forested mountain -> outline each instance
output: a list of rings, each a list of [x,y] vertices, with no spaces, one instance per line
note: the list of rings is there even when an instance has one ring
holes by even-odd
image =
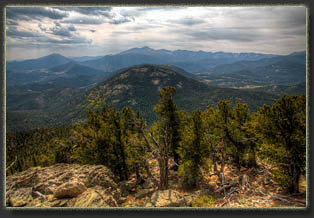
[[[250,88],[258,86],[277,85],[295,85],[306,81],[306,56],[305,52],[298,52],[300,53],[295,53],[285,56],[262,59],[257,61],[242,61],[224,65],[220,65],[208,71],[204,71],[197,74],[197,79],[211,85],[222,87],[246,87]]]
[[[38,83],[21,86],[16,86],[8,87],[7,99],[7,117],[8,129],[22,129],[39,126],[66,124],[66,123],[81,119],[84,115],[84,111],[90,102],[100,98],[104,100],[106,105],[115,107],[119,110],[128,105],[140,111],[150,124],[156,118],[152,111],[152,107],[158,100],[158,93],[163,86],[173,86],[177,88],[177,94],[175,98],[179,108],[186,110],[190,112],[198,108],[204,109],[209,105],[215,105],[222,98],[230,99],[233,105],[237,99],[242,101],[248,103],[252,111],[256,110],[258,106],[265,104],[271,104],[277,96],[270,94],[265,94],[225,88],[211,87],[190,78],[184,76],[184,71],[170,66],[140,65],[123,70],[91,89],[87,88],[62,87],[51,84],[47,86]]]
[[[253,87],[222,88],[205,84],[195,79],[197,77],[176,66],[167,64],[158,65],[144,64],[117,70],[104,75],[101,70],[97,70],[71,62],[49,68],[49,78],[34,79],[24,84],[7,86],[6,139],[6,207],[160,207],[223,207],[228,203],[230,207],[247,206],[272,207],[287,206],[306,206],[305,198],[306,192],[306,99],[304,95],[293,95],[303,93],[306,87],[302,79],[302,73],[293,75],[291,71],[296,71],[301,64],[284,60],[268,65],[255,68],[259,70],[239,72],[243,79],[248,74],[256,75],[252,79],[262,78],[259,73],[264,72],[272,82]],[[274,82],[302,81],[295,85],[268,85]],[[279,68],[277,76],[271,72]]]
[[[140,111],[144,118],[151,122],[155,119],[152,109],[154,104],[156,104],[158,100],[158,92],[165,86],[176,86],[177,92],[175,99],[179,108],[190,112],[198,108],[203,110],[209,105],[214,105],[221,99],[230,99],[233,105],[237,99],[247,103],[248,103],[252,111],[256,110],[258,106],[265,104],[271,104],[276,97],[271,94],[265,94],[261,95],[260,93],[231,89],[208,86],[195,80],[188,78],[166,66],[140,65],[125,70],[105,81],[92,89],[89,94],[89,99],[92,100],[99,98],[104,99],[106,104],[114,107],[119,110],[128,105]]]

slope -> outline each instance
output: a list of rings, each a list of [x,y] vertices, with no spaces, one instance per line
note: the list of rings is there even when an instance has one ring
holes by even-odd
[[[260,106],[264,104],[271,104],[275,98],[275,96],[270,94],[261,94],[257,92],[249,92],[235,89],[221,88],[208,86],[195,80],[186,77],[167,67],[150,65],[142,65],[129,68],[101,83],[90,91],[88,99],[90,101],[94,101],[98,98],[104,98],[106,101],[105,105],[121,109],[126,106],[131,106],[141,112],[142,116],[150,123],[156,119],[156,116],[153,112],[153,106],[158,103],[158,93],[162,88],[164,86],[172,86],[176,87],[177,91],[175,98],[178,108],[190,112],[198,108],[204,109],[209,105],[215,106],[220,99],[230,99],[233,105],[237,99],[249,104],[250,110],[255,111],[259,105]]]

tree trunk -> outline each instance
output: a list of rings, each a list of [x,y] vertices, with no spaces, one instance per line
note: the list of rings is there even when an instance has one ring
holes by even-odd
[[[301,171],[299,167],[297,167],[294,163],[290,165],[290,169],[291,177],[289,182],[288,191],[290,194],[299,193],[299,182],[301,174]]]
[[[135,166],[136,180],[136,184],[139,185],[144,183],[144,180],[141,176],[139,172],[139,166],[137,162]]]
[[[250,151],[249,156],[248,162],[247,163],[247,167],[250,168],[255,168],[257,167],[256,156],[255,152],[254,151]]]

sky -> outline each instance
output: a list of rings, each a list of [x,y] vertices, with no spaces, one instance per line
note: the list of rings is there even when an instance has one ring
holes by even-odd
[[[185,50],[215,52],[220,51],[237,53],[242,52],[250,52],[285,55],[297,51],[302,51],[306,49],[306,8],[293,6],[241,7],[172,7],[168,6],[162,7],[153,6],[149,7],[6,7],[6,60],[38,58],[55,52],[65,56],[100,56],[110,54],[116,54],[131,48],[148,46],[154,49]]]

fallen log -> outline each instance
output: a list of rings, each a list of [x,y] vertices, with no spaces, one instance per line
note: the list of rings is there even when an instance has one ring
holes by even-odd
[[[283,198],[276,196],[271,196],[271,198],[275,199],[289,203],[291,202]]]

